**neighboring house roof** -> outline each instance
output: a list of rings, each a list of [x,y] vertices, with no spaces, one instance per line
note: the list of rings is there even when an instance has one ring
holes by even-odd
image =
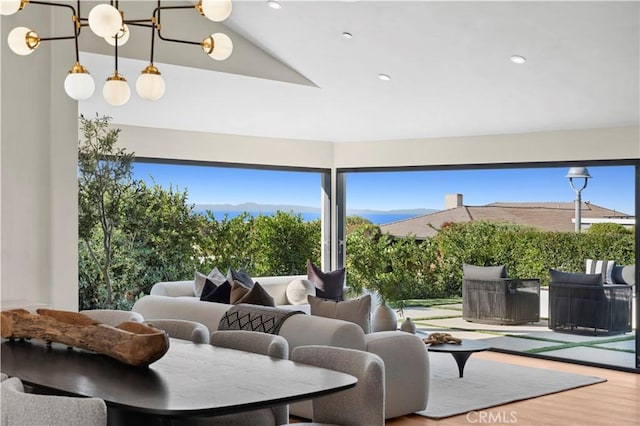
[[[425,215],[386,224],[380,226],[382,232],[400,237],[412,234],[418,239],[422,239],[435,236],[442,225],[449,222],[492,221],[506,222],[530,226],[547,231],[574,231],[575,227],[573,220],[575,216],[575,207],[573,202],[538,202],[516,203],[497,202],[483,206],[460,206]],[[581,213],[582,219],[591,218],[630,218],[630,215],[588,203],[583,203]]]

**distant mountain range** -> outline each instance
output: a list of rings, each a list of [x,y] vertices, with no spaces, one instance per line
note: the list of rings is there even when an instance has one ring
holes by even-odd
[[[194,205],[194,211],[203,211],[208,210],[220,212],[241,212],[245,211],[250,212],[274,212],[279,211],[288,212],[292,211],[296,213],[320,213],[320,208],[316,207],[293,205],[268,204],[250,203],[243,203],[241,204],[198,204]],[[417,208],[415,209],[374,210],[370,209],[347,209],[347,215],[354,215],[383,214],[396,215],[413,215],[417,216],[432,213],[439,210],[433,209]]]

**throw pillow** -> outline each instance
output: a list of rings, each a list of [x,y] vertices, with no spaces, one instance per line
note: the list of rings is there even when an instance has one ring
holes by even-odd
[[[259,283],[255,282],[254,286],[237,302],[238,304],[242,303],[251,304],[257,305],[270,306],[274,307],[275,305],[273,297],[269,295]]]
[[[201,297],[205,283],[205,281],[208,277],[217,287],[226,281],[226,277],[219,271],[217,267],[215,267],[207,276],[195,270],[194,279],[194,292],[196,297]]]
[[[345,301],[339,301],[324,299],[309,295],[308,299],[311,315],[315,315],[330,318],[352,322],[360,326],[366,335],[370,332],[371,295],[366,295],[356,299]]]
[[[229,304],[230,300],[231,286],[227,280],[221,285],[217,286],[207,277],[200,300],[203,301],[215,302]]]
[[[602,274],[593,274],[571,273],[564,272],[553,269],[549,270],[551,282],[556,283],[574,284],[587,285],[603,285]]]
[[[603,282],[606,284],[615,284],[614,273],[614,269],[616,265],[616,262],[611,260],[603,260],[585,259],[585,272],[588,274],[595,274],[600,273],[603,277]]]
[[[345,268],[324,273],[316,266],[309,261],[307,261],[307,270],[308,280],[312,282],[316,288],[316,296],[327,299],[342,301],[346,270]]]
[[[288,301],[291,305],[299,305],[308,303],[307,296],[311,295],[312,296],[316,296],[316,289],[314,285],[311,281],[302,279],[295,279],[288,284],[286,290],[286,294]]]
[[[499,279],[507,277],[507,273],[505,265],[493,266],[479,266],[467,264],[463,264],[463,278],[473,280],[492,280]]]
[[[248,289],[250,289],[253,287],[254,283],[253,279],[245,272],[241,270],[237,270],[230,268],[227,273],[226,280],[230,283],[237,281]]]
[[[240,300],[251,290],[238,281],[234,281],[231,286],[230,303],[235,304],[240,303]]]

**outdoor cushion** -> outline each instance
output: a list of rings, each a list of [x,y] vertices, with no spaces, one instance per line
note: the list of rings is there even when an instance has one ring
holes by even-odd
[[[237,270],[230,268],[227,273],[226,279],[230,284],[236,281],[243,285],[247,288],[250,289],[253,287],[254,283],[253,279],[245,272],[241,270]]]
[[[507,273],[505,265],[493,266],[477,266],[464,263],[463,266],[463,278],[471,280],[491,280],[505,278],[507,277]]]
[[[603,277],[603,282],[606,284],[616,284],[613,275],[613,271],[617,262],[610,260],[603,260],[585,259],[585,272],[588,274],[595,274],[600,273]]]
[[[572,273],[564,272],[553,269],[548,270],[551,278],[551,282],[558,283],[572,284],[587,285],[603,285],[602,274],[600,273],[594,274]]]
[[[635,285],[635,265],[625,265],[627,266],[620,265],[616,265],[613,272],[615,284],[620,284]]]

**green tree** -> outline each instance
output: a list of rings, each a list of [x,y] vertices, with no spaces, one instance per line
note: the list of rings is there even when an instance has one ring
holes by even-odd
[[[109,128],[110,117],[90,119],[81,116],[80,120],[83,139],[79,144],[78,167],[79,189],[78,193],[79,211],[79,240],[87,250],[87,258],[94,268],[100,272],[97,284],[105,289],[105,300],[96,300],[99,307],[112,308],[114,284],[111,273],[114,257],[114,240],[122,223],[125,195],[137,184],[132,178],[131,164],[134,158],[134,153],[127,153],[125,149],[115,147],[121,129]]]
[[[627,228],[620,224],[608,222],[606,223],[597,223],[593,224],[588,228],[586,232],[590,234],[632,234],[633,232],[632,230]]]
[[[317,264],[320,252],[320,221],[304,222],[301,214],[288,213],[279,211],[274,215],[259,215],[256,219],[252,235],[254,259],[254,273],[258,275],[293,275],[306,273],[306,261],[310,260]]]

